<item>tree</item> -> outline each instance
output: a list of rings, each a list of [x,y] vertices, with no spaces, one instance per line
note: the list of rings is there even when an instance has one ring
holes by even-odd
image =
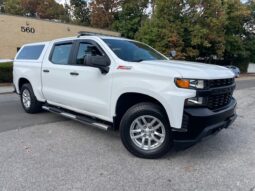
[[[150,0],[149,3],[151,7],[151,14],[153,15],[155,12],[156,0]]]
[[[71,22],[70,7],[67,3],[65,5],[64,3],[64,7],[63,5],[64,9],[63,14],[60,15],[59,19],[64,22],[67,23]]]
[[[21,6],[24,10],[24,13],[28,16],[32,16],[33,18],[36,14],[38,5],[39,5],[39,0],[21,0]]]
[[[255,1],[253,0],[249,0],[246,4],[247,7],[250,11],[251,12],[249,20],[244,24],[245,30],[251,35],[255,35]]]
[[[176,50],[178,54],[178,58],[181,58],[181,47],[183,47],[183,43],[181,39],[176,32],[174,27],[171,27],[171,24],[166,20],[161,18],[157,18],[153,17],[155,18],[149,19],[147,20],[139,30],[135,37],[138,40],[150,45],[155,48],[161,52],[165,54],[169,53],[171,49],[175,49]]]
[[[245,43],[247,36],[247,32],[244,27],[244,24],[249,20],[251,12],[250,11],[246,5],[241,3],[240,2],[239,0],[235,0],[227,1],[228,0],[224,1],[226,12],[227,17],[225,29],[225,47],[224,60],[229,63],[231,64],[235,64],[237,62],[242,62],[247,60],[249,56],[249,52],[247,51],[245,47]]]
[[[21,5],[21,0],[5,0],[5,7],[4,9],[6,13],[16,15],[24,15],[25,11]]]
[[[214,58],[222,58],[225,50],[224,46],[225,42],[224,37],[224,30],[221,30],[224,28],[225,24],[226,17],[224,8],[221,0],[204,0],[202,1],[194,0],[189,3],[191,9],[186,9],[184,16],[185,23],[184,28],[184,32],[182,37],[184,41],[185,52],[186,58],[191,60],[195,60],[199,57],[203,59],[203,61],[210,62]],[[196,51],[196,54],[190,54],[190,50]],[[190,37],[187,41],[187,36]]]
[[[4,0],[0,0],[0,13],[4,12],[4,8],[3,5]]]
[[[65,10],[63,6],[57,3],[53,0],[43,0],[45,1],[40,1],[40,2],[37,8],[37,14],[40,18],[45,19],[59,19],[62,17],[60,16],[65,14]]]
[[[119,8],[120,2],[120,0],[95,0],[90,3],[91,10],[91,24],[93,27],[104,28],[109,29],[111,26],[114,20],[115,15],[120,7]]]
[[[63,6],[57,3],[53,0],[46,0],[42,1],[38,0],[5,0],[5,12],[9,14],[20,15],[25,16],[29,16],[33,17],[38,16],[43,19],[60,19],[64,21],[68,21],[69,20],[69,16]]]
[[[145,10],[146,10],[148,4],[148,0],[126,0],[121,3],[121,10],[118,12],[114,22],[113,23],[113,29],[117,30],[118,31],[122,34],[122,36],[133,39],[135,35],[141,26],[142,25],[142,21],[146,18]]]
[[[90,24],[90,11],[87,2],[84,0],[71,0],[70,2],[70,6],[74,19],[74,23],[82,25],[89,26]]]
[[[180,14],[177,13],[181,11],[181,5],[174,0],[165,1],[163,0],[157,0],[155,6],[155,11],[151,18],[148,19],[140,29],[136,35],[136,39],[144,42],[152,46],[163,53],[168,54],[171,49],[177,50],[179,59],[181,56],[181,50],[183,46],[182,40],[177,32],[180,24],[178,19],[174,19]]]
[[[224,10],[221,0],[181,0],[156,0],[155,12],[152,16],[152,18],[147,21],[139,31],[136,37],[138,39],[146,42],[167,54],[173,49],[177,51],[177,57],[182,59],[195,60],[200,57],[204,58],[223,57],[224,47],[224,25],[225,19]]]
[[[245,48],[249,53],[249,61],[255,63],[255,1],[253,0],[249,0],[247,3],[247,5],[251,13],[248,22],[245,23],[245,29],[247,33],[246,35],[245,44]]]

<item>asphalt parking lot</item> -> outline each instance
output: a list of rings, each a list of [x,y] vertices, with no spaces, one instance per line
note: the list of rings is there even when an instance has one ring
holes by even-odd
[[[212,190],[223,191],[230,190],[251,191],[255,190],[255,84],[255,80],[238,82],[235,96],[238,101],[238,117],[236,121],[231,127],[185,151],[178,151],[172,150],[166,157],[156,160],[146,160],[137,158],[128,153],[121,143],[118,132],[106,132],[46,112],[35,115],[29,115],[24,113],[20,105],[17,95],[11,94],[0,94],[0,191],[25,190],[93,190],[97,191],[104,190],[175,190],[179,191],[188,190]]]

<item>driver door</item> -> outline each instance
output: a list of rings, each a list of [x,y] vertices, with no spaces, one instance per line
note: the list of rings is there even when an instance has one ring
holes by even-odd
[[[75,50],[74,48],[72,71],[74,75],[70,75],[67,84],[66,84],[69,90],[72,102],[72,106],[76,109],[86,114],[92,115],[100,118],[106,120],[112,120],[110,117],[110,99],[112,83],[111,72],[104,74],[97,68],[86,65],[86,58],[88,55],[95,56],[107,56],[103,50],[95,41],[89,40],[79,40],[75,42]]]

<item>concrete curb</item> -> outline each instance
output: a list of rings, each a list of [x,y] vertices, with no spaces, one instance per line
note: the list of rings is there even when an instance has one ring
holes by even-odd
[[[240,81],[251,80],[255,80],[255,75],[249,75],[247,76],[242,76],[238,78],[236,78],[236,81]]]
[[[13,84],[11,83],[0,83],[0,89],[2,87],[13,86]]]
[[[0,94],[7,94],[15,92],[14,91],[14,90],[13,86],[0,86]]]

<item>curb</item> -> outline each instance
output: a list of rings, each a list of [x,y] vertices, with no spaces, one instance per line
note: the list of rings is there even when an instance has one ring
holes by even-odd
[[[12,87],[13,87],[13,84],[11,83],[0,83],[0,88],[3,87],[9,87],[7,86]]]
[[[237,78],[236,77],[236,81],[242,81],[255,80],[255,76],[251,75],[249,76],[244,76]]]
[[[15,92],[4,92],[0,93],[0,95],[4,95],[13,94]]]
[[[10,94],[14,92],[14,90],[13,86],[8,85],[7,87],[7,85],[5,86],[0,85],[0,94]]]

